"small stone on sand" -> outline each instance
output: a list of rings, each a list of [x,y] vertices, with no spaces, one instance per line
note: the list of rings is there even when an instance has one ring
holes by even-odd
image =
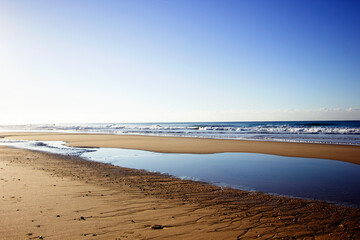
[[[152,229],[162,229],[165,228],[161,225],[154,225],[153,224]]]

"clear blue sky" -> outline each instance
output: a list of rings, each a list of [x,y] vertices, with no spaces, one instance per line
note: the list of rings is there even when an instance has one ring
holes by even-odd
[[[82,122],[210,121],[263,120],[289,120],[360,119],[360,1],[301,0],[295,1],[241,1],[153,0],[105,1],[66,0],[52,1],[41,0],[33,1],[0,0],[0,101],[1,123]]]

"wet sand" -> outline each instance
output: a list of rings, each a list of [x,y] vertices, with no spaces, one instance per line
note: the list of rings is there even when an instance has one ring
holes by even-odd
[[[296,157],[315,158],[337,160],[360,164],[360,146],[304,143],[274,142],[254,141],[232,140],[207,139],[199,138],[173,137],[144,136],[124,135],[91,134],[49,133],[23,132],[13,132],[9,133],[0,133],[0,137],[5,137],[5,139],[29,140],[52,141],[66,141],[68,146],[79,147],[103,147],[120,148],[145,150],[157,152],[176,153],[206,153],[237,152],[260,153],[285,156]]]
[[[337,206],[317,201],[311,201],[281,197],[230,189],[225,189],[198,182],[183,180],[160,174],[124,168],[88,161],[75,157],[69,157],[33,151],[0,147],[0,184],[1,188],[0,239],[39,239],[39,235],[46,239],[293,239],[360,239],[360,210]]]

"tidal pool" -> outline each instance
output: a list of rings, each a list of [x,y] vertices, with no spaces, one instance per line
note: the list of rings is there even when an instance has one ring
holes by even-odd
[[[9,141],[4,140],[0,144],[15,147],[67,155],[75,155],[90,160],[130,168],[141,169],[169,174],[180,178],[203,181],[220,186],[224,186],[251,191],[257,191],[277,195],[282,195],[310,199],[315,199],[360,208],[360,165],[339,161],[319,159],[288,157],[264,154],[244,153],[189,154],[159,153],[137,150],[110,148],[76,148],[63,146],[63,142]]]

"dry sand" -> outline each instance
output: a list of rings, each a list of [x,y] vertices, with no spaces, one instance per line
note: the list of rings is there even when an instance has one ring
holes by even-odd
[[[208,139],[196,138],[174,137],[161,137],[145,136],[123,135],[87,134],[45,133],[13,132],[11,133],[0,133],[0,137],[4,137],[8,139],[51,141],[66,141],[68,146],[81,147],[104,147],[121,148],[146,150],[158,152],[181,153],[208,153],[231,152],[240,152],[261,153],[297,157],[316,158],[337,160],[360,164],[360,146],[335,145],[327,144],[292,143],[284,142],[275,142],[253,141]]]
[[[83,160],[79,158],[67,158],[63,156],[26,150],[0,147],[0,202],[0,239],[37,239],[41,236],[46,239],[208,239],[360,239],[360,210],[336,206],[321,202],[271,196],[259,193],[252,193],[238,190],[224,189],[202,183],[182,180],[159,174],[124,168]]]

